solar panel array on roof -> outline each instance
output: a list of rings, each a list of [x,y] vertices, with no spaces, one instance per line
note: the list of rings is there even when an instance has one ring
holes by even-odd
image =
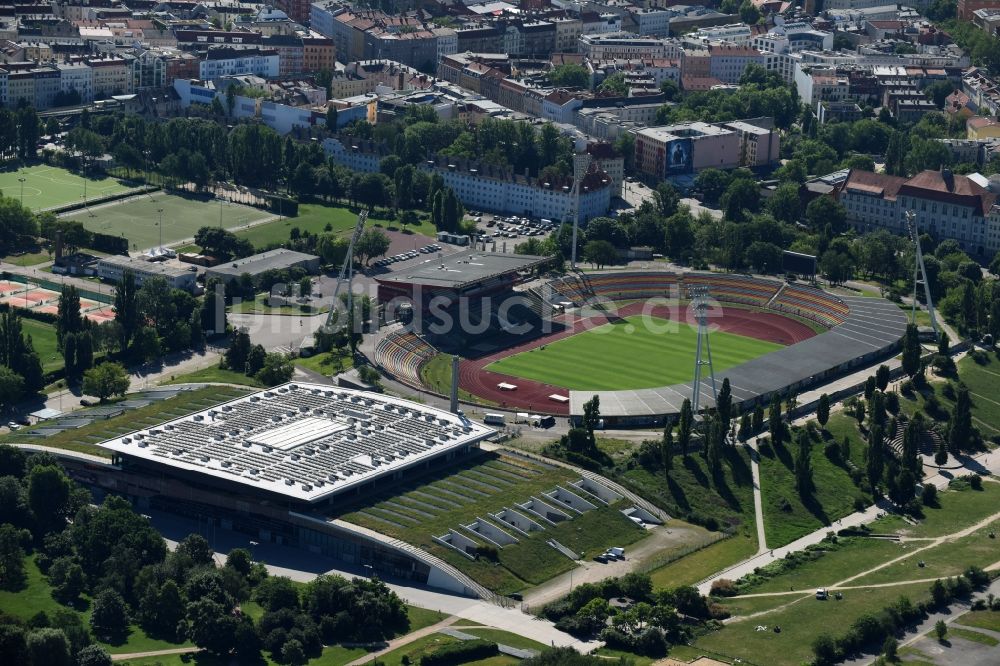
[[[169,422],[98,444],[103,447],[170,466],[194,470],[311,501],[410,465],[419,459],[434,457],[450,449],[478,442],[494,433],[491,429],[448,412],[388,396],[318,385],[294,383],[260,392]]]

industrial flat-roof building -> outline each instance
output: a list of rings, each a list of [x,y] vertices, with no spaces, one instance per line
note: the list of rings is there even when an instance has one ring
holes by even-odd
[[[126,270],[131,270],[135,277],[136,285],[141,287],[144,281],[152,277],[163,277],[171,287],[194,292],[195,287],[196,272],[170,264],[158,262],[153,262],[127,256],[111,255],[100,259],[97,263],[97,274],[103,280],[114,282],[119,282]]]
[[[245,273],[255,277],[269,270],[288,270],[294,268],[300,268],[311,274],[318,273],[320,265],[320,257],[283,248],[279,248],[248,257],[225,262],[206,270],[206,280],[213,278],[220,278],[225,282],[238,278]]]

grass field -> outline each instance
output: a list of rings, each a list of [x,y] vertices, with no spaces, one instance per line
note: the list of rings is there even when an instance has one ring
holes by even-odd
[[[717,542],[668,564],[649,572],[654,589],[669,589],[682,586],[695,585],[709,576],[743,560],[753,555],[757,550],[756,539],[740,534]]]
[[[853,512],[855,500],[860,499],[869,504],[872,499],[853,484],[847,468],[831,461],[824,452],[825,443],[821,438],[813,439],[810,455],[813,471],[814,491],[804,498],[796,491],[791,447],[786,445],[776,451],[769,445],[760,446],[760,466],[761,488],[767,545],[770,549],[782,546]],[[852,445],[852,450],[861,447]]]
[[[136,409],[127,410],[124,414],[110,419],[95,421],[88,425],[51,435],[40,442],[46,446],[76,451],[110,458],[110,452],[93,444],[127,433],[195,412],[244,394],[244,390],[232,387],[209,387],[181,393],[174,397]],[[0,436],[0,443],[22,443],[31,439],[23,436],[27,430]]]
[[[23,189],[23,204],[33,210],[41,210],[81,202],[84,194],[84,183],[86,179],[86,192],[88,200],[127,191],[129,187],[114,178],[85,178],[61,168],[44,165],[19,168],[15,171],[10,170],[0,171],[0,190],[7,196],[20,199],[21,193],[21,184],[18,178],[24,178]]]
[[[244,373],[222,368],[215,365],[185,374],[171,377],[165,384],[209,383],[236,384],[257,388],[263,388],[262,384],[254,378],[248,376]]]
[[[447,354],[436,354],[420,368],[420,373],[423,384],[441,395],[450,395],[451,377],[451,356]],[[494,407],[496,403],[473,395],[464,389],[459,388],[459,400]]]
[[[844,633],[853,621],[863,614],[876,612],[902,595],[907,595],[915,604],[929,597],[929,583],[920,583],[883,588],[872,588],[846,591],[842,600],[816,601],[810,589],[802,597],[786,599],[789,605],[762,616],[726,624],[722,629],[702,635],[694,643],[694,647],[721,653],[732,659],[740,658],[752,663],[773,666],[798,666],[804,663],[812,663],[812,644],[817,635],[826,633],[834,637]],[[758,625],[768,627],[767,631],[756,631]],[[772,628],[777,625],[782,631],[776,634]]]
[[[165,246],[193,237],[198,229],[204,226],[218,226],[220,221],[220,202],[190,198],[158,192],[154,192],[87,210],[78,211],[66,217],[80,222],[90,231],[114,235],[123,235],[128,238],[134,249],[142,250],[159,245],[160,237],[158,222],[160,215],[158,211],[162,209],[163,230],[162,239]],[[228,229],[234,229],[273,216],[269,212],[245,206],[225,203],[221,205],[222,226]]]
[[[56,371],[64,366],[64,360],[57,348],[56,331],[52,324],[26,318],[21,319],[23,334],[31,336],[33,345],[40,358],[44,372]]]
[[[459,465],[400,487],[397,491],[342,516],[346,520],[403,540],[429,551],[452,564],[492,590],[506,594],[543,582],[574,567],[575,563],[546,544],[547,539],[555,539],[574,552],[582,552],[589,558],[613,545],[626,545],[642,538],[646,534],[621,514],[617,505],[588,511],[528,536],[518,535],[519,542],[500,549],[495,563],[483,558],[471,560],[452,549],[439,544],[432,537],[447,534],[452,528],[482,545],[488,544],[460,526],[512,506],[580,478],[564,468],[543,466],[517,458],[486,453]]]
[[[696,329],[651,317],[652,326],[646,325],[644,316],[633,316],[492,363],[486,369],[574,390],[614,390],[648,388],[685,382],[692,379],[697,335]],[[732,334],[717,332],[711,335],[713,365],[717,376],[729,368],[780,348],[777,344]]]
[[[322,352],[309,357],[296,357],[293,361],[295,365],[327,376],[332,376],[337,373],[345,371],[353,367],[353,359],[349,352],[342,353],[338,351],[334,350],[327,352]]]
[[[359,214],[343,206],[326,205],[317,203],[308,203],[299,205],[298,216],[290,218],[284,218],[236,232],[237,236],[247,239],[258,249],[288,242],[292,228],[298,228],[300,232],[315,234],[348,232],[354,229]],[[415,225],[408,225],[408,229],[424,235],[431,236],[435,235],[435,229],[427,220]],[[376,225],[401,227],[398,221],[390,221],[379,218],[377,212],[369,217],[368,228]]]

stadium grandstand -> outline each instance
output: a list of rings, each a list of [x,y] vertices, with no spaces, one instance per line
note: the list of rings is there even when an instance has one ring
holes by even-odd
[[[396,328],[384,334],[375,346],[374,353],[374,361],[381,369],[393,378],[415,386],[420,386],[420,367],[437,353],[435,349],[411,331],[404,328]]]

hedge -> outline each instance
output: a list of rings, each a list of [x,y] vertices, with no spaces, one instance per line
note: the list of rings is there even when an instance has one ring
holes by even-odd
[[[421,666],[450,666],[488,658],[500,654],[497,643],[480,639],[464,641],[445,645],[431,653],[422,657],[420,661]]]

